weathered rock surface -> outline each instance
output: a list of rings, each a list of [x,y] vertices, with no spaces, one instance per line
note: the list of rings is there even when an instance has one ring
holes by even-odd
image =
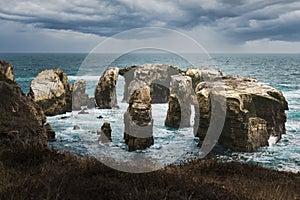
[[[140,89],[134,91],[131,96],[129,103],[128,110],[125,112],[124,117],[125,129],[124,136],[125,142],[128,146],[129,151],[133,151],[139,149],[145,149],[150,146],[154,144],[153,133],[153,123],[151,109],[151,104],[150,87],[141,82],[139,83],[143,85],[141,85]]]
[[[286,117],[285,110],[288,110],[288,104],[281,92],[271,87],[258,83],[255,79],[232,76],[224,76],[222,78],[225,98],[226,100],[226,115],[224,127],[219,140],[220,144],[235,151],[253,151],[260,147],[268,145],[268,139],[271,135],[280,138],[286,131],[285,127]],[[214,87],[214,83],[205,83],[199,83],[196,89],[196,94],[199,105],[200,112],[200,116],[195,116],[201,120],[196,135],[200,137],[200,141],[203,140],[209,126],[211,115],[211,88]]]
[[[118,79],[119,69],[117,68],[111,67],[107,69],[106,69],[102,76],[101,77],[95,90],[95,99],[97,106],[101,109],[109,109],[117,106],[116,88],[116,84]]]
[[[5,149],[6,150],[18,150],[21,148],[28,148],[43,149],[47,147],[47,140],[46,129],[44,125],[46,118],[39,106],[24,94],[20,88],[15,82],[10,79],[6,79],[6,74],[2,74],[0,71],[0,92],[1,96],[0,101],[0,152]]]
[[[2,73],[6,78],[11,80],[14,81],[14,69],[12,64],[8,62],[1,60],[0,61],[0,73]]]
[[[111,134],[112,130],[110,124],[111,123],[105,122],[104,122],[101,128],[100,132],[96,132],[100,135],[98,139],[101,142],[112,142]]]
[[[87,108],[89,108],[90,109],[95,108],[95,98],[93,97],[89,97],[87,101]]]
[[[81,108],[81,106],[87,106],[89,102],[88,103],[89,99],[88,94],[86,94],[86,81],[81,79],[75,82],[71,85],[72,97],[72,110],[80,110]]]
[[[134,78],[134,73],[136,69],[139,66],[133,66],[129,67],[123,68],[119,70],[119,75],[123,76],[125,81],[124,84],[124,93],[123,97],[122,102],[128,102],[129,98],[129,94],[128,89],[129,85]]]
[[[48,122],[46,125],[45,123],[45,127],[47,135],[47,140],[50,141],[55,141],[55,132],[52,128]]]
[[[211,67],[200,67],[198,68],[189,68],[185,73],[185,75],[190,77],[192,78],[193,88],[195,89],[197,85],[201,82],[206,81],[211,81],[216,78],[222,76],[223,76],[222,72],[219,70],[215,68]]]
[[[67,75],[60,70],[56,69],[57,70],[45,70],[38,74],[38,76],[31,82],[30,91],[28,95],[40,106],[46,115],[51,116],[66,113],[67,111],[71,111],[71,91],[69,86],[68,81]]]
[[[177,128],[182,127],[189,127],[190,125],[191,110],[192,94],[192,80],[190,77],[181,75],[173,75],[175,76],[171,76],[171,85],[170,83],[171,93],[168,105],[169,105],[167,115],[165,122],[165,125],[171,127]]]
[[[130,95],[129,90],[129,86],[132,81],[140,81],[145,83],[151,87],[151,95],[152,103],[164,103],[168,102],[169,94],[169,89],[171,77],[172,75],[176,75],[182,72],[179,68],[174,67],[170,65],[162,64],[145,64],[140,66],[134,66],[127,68],[120,73],[122,75],[125,77],[124,100],[128,102]]]

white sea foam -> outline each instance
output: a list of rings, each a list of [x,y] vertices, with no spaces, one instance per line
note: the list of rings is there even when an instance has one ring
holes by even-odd
[[[268,140],[268,145],[271,146],[275,145],[277,143],[278,139],[278,137],[277,136],[273,136],[271,135]]]

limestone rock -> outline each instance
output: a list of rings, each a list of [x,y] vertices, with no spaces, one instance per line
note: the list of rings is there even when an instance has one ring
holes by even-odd
[[[71,100],[71,92],[69,87],[67,75],[60,70],[45,70],[38,74],[38,75],[31,83],[29,95],[42,109],[46,115],[51,116],[65,113],[70,110]]]
[[[173,75],[175,76],[171,76],[171,82],[170,86],[171,90],[171,94],[169,100],[169,105],[167,115],[165,122],[165,125],[171,127],[177,128],[182,127],[189,127],[190,125],[191,110],[192,94],[192,80],[190,77],[181,75]]]
[[[94,108],[95,108],[95,98],[94,97],[90,97],[89,99],[88,97],[87,104],[87,108],[91,109]]]
[[[112,130],[110,124],[111,123],[105,122],[104,122],[101,128],[101,131],[97,133],[100,135],[98,139],[100,141],[105,143],[106,142],[112,142],[111,134]]]
[[[140,66],[134,66],[130,68],[125,68],[128,70],[122,70],[125,71],[121,73],[125,78],[124,96],[124,100],[128,102],[130,97],[129,86],[132,81],[139,81],[143,82],[147,85],[151,86],[151,95],[152,103],[164,103],[168,102],[169,92],[170,81],[172,75],[178,75],[181,71],[177,68],[169,65],[163,64],[145,64]]]
[[[197,85],[201,82],[206,81],[211,81],[216,78],[222,76],[223,76],[222,72],[219,70],[215,68],[211,67],[199,67],[197,68],[189,68],[185,73],[185,75],[190,77],[192,78],[193,88],[195,89]]]
[[[86,81],[81,79],[75,82],[71,85],[72,95],[72,110],[80,110],[81,108],[81,106],[87,106],[89,99],[88,95],[86,93]]]
[[[134,73],[136,69],[139,66],[133,66],[129,67],[123,68],[119,70],[119,75],[123,76],[125,81],[124,86],[124,93],[122,101],[124,102],[128,102],[129,98],[128,88],[130,83],[131,83],[132,80],[133,82],[134,77]]]
[[[128,110],[125,112],[124,117],[125,129],[124,136],[125,142],[128,146],[129,151],[133,151],[139,149],[145,149],[150,146],[154,144],[153,133],[153,123],[151,111],[151,104],[150,87],[146,85],[142,85],[139,89],[134,91],[130,98],[129,103]]]
[[[116,85],[118,78],[119,70],[120,69],[111,67],[107,69],[106,69],[102,76],[101,77],[95,90],[95,99],[96,103],[100,109],[110,109],[117,106],[116,86]]]
[[[44,124],[46,120],[45,116],[39,106],[24,94],[20,88],[15,82],[10,79],[7,79],[6,74],[0,73],[0,92],[1,96],[0,101],[0,153],[2,149],[9,150],[14,150],[18,151],[21,148],[28,148],[43,149],[47,148],[47,139],[46,130]]]
[[[14,69],[12,64],[8,62],[1,60],[0,61],[0,73],[2,73],[6,78],[11,80],[14,81]]]
[[[226,103],[226,116],[223,130],[219,139],[219,143],[225,147],[237,151],[253,151],[260,147],[268,145],[268,140],[270,136],[277,136],[279,139],[286,131],[285,127],[286,117],[285,110],[288,110],[288,104],[281,92],[271,87],[258,83],[255,79],[232,76],[224,76],[222,79],[224,92]],[[196,117],[200,119],[198,130],[196,134],[202,141],[206,134],[212,114],[211,112],[212,102],[211,88],[216,86],[212,83],[204,83],[199,84],[196,89],[199,106],[200,111]]]

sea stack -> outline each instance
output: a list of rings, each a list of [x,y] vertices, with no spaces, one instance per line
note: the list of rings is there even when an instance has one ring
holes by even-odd
[[[86,95],[86,81],[82,79],[75,82],[71,85],[72,97],[72,110],[81,110],[81,106],[87,106],[89,103],[89,98],[87,93]]]
[[[234,151],[245,151],[247,152],[256,150],[260,147],[268,145],[268,140],[270,136],[274,136],[280,139],[282,134],[285,134],[286,129],[285,128],[286,117],[285,110],[288,110],[288,104],[281,92],[273,88],[257,82],[257,80],[252,78],[247,78],[235,76],[223,76],[221,80],[223,84],[224,93],[224,97],[226,105],[226,114],[225,123],[219,140],[219,144]],[[216,87],[214,82],[205,82],[198,84],[196,90],[196,95],[200,110],[197,117],[200,121],[196,134],[200,139],[201,142],[206,135],[209,125],[212,113],[211,114],[212,101],[211,88]]]
[[[171,76],[171,81],[170,88],[171,92],[168,105],[168,109],[167,116],[165,121],[165,125],[171,127],[175,128],[184,127],[189,127],[190,125],[191,110],[192,94],[192,80],[190,77],[181,75],[173,75],[175,76]]]
[[[111,134],[112,130],[109,122],[104,122],[99,133],[98,131],[99,136],[100,135],[98,139],[100,142],[104,143],[108,142],[112,142]]]
[[[100,78],[95,90],[95,99],[97,106],[101,109],[110,109],[117,106],[116,86],[118,78],[119,70],[118,68],[112,67],[108,67],[110,68],[106,69]]]
[[[56,69],[57,70],[45,70],[38,74],[36,78],[31,82],[30,89],[28,96],[32,98],[42,109],[47,116],[52,116],[66,113],[67,111],[71,111],[71,91],[69,86],[68,81],[67,75],[60,70]]]
[[[139,89],[135,90],[130,97],[128,109],[125,113],[124,116],[125,129],[124,136],[125,142],[128,146],[128,150],[131,151],[146,149],[148,147],[154,144],[153,133],[153,123],[151,109],[151,104],[150,87],[147,85],[140,82],[140,85]]]

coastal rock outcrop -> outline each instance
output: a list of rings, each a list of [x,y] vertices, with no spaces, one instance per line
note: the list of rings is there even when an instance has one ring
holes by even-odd
[[[288,110],[288,104],[281,92],[273,88],[257,82],[256,79],[233,76],[224,76],[222,79],[224,93],[223,93],[226,105],[226,110],[225,123],[218,143],[222,145],[226,148],[229,148],[235,151],[253,151],[260,147],[268,145],[268,140],[270,136],[276,136],[279,140],[286,130],[285,127],[286,117],[285,110]],[[211,110],[213,100],[212,102],[211,88],[215,87],[214,83],[203,82],[199,84],[196,89],[196,94],[200,111],[196,113],[195,120],[197,117],[200,121],[196,134],[200,139],[201,142],[206,135],[212,115]]]
[[[90,105],[88,94],[86,94],[86,81],[82,79],[75,82],[71,85],[72,97],[72,110],[81,110],[81,106],[87,106],[89,103]]]
[[[125,130],[124,135],[125,142],[128,146],[128,151],[133,151],[139,149],[145,149],[150,146],[154,144],[153,133],[153,122],[151,110],[151,104],[150,87],[141,82],[140,81],[141,86],[137,87],[138,89],[133,92],[130,98],[129,103],[128,110],[125,112],[124,117]]]
[[[100,131],[98,132],[97,130],[97,134],[99,134],[100,135],[98,139],[99,141],[104,143],[107,142],[112,142],[111,134],[112,130],[109,122],[104,122],[102,126]]]
[[[179,68],[164,64],[146,64],[139,66],[134,66],[127,68],[120,73],[125,79],[124,96],[124,100],[128,102],[130,95],[129,91],[129,86],[132,81],[141,81],[145,83],[150,86],[150,88],[152,103],[167,103],[170,94],[169,89],[171,77],[172,75],[176,75],[182,72]]]
[[[185,75],[191,77],[192,79],[192,84],[194,89],[195,89],[197,85],[201,82],[206,81],[211,81],[216,78],[219,77],[223,76],[222,72],[219,70],[215,68],[211,67],[200,67],[196,68],[188,68],[185,73]]]
[[[1,60],[0,61],[0,73],[2,73],[6,78],[11,80],[14,81],[14,69],[12,64],[8,62]]]
[[[190,77],[181,75],[173,75],[175,76],[171,76],[171,82],[170,86],[171,94],[169,99],[167,117],[166,115],[165,125],[171,127],[177,128],[182,127],[189,127],[190,125],[191,110],[192,96],[192,80]]]
[[[31,82],[29,95],[42,109],[47,116],[51,116],[66,113],[67,111],[71,111],[71,91],[69,86],[68,81],[67,75],[60,70],[56,69],[57,70],[45,70],[38,74],[38,76]]]
[[[1,96],[0,101],[0,152],[5,149],[6,150],[14,150],[18,151],[20,148],[27,149],[25,148],[45,149],[47,146],[47,138],[46,129],[44,125],[46,120],[45,116],[39,106],[23,93],[20,87],[12,80],[7,78],[5,73],[0,72],[0,92]]]
[[[105,70],[100,79],[96,87],[95,92],[95,99],[97,106],[101,109],[109,109],[115,107],[117,107],[116,85],[118,79],[119,69],[113,67],[109,67],[109,68]]]

